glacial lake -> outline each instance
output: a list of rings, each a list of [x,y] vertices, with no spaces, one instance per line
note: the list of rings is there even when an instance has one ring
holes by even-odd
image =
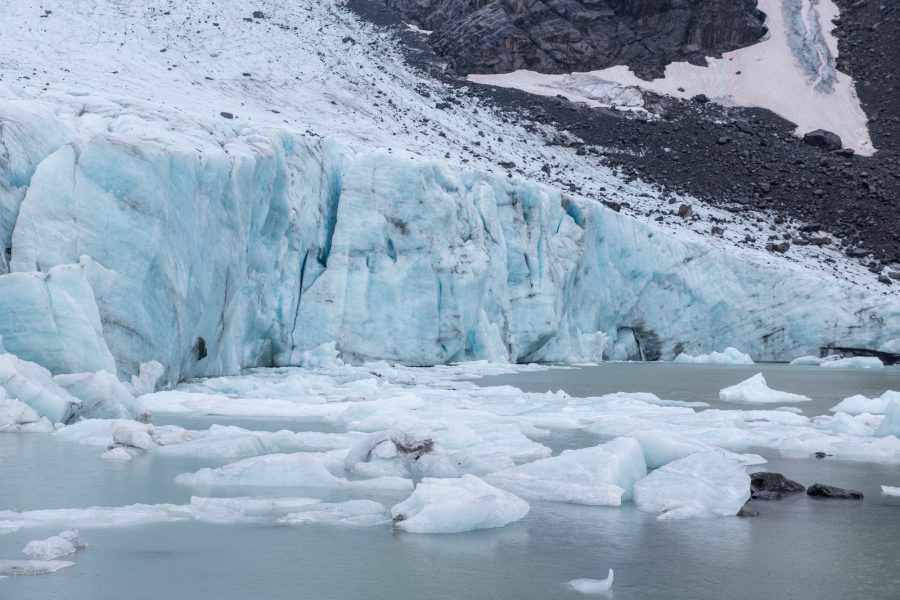
[[[564,584],[574,578],[604,578],[609,567],[615,569],[614,589],[601,597],[623,600],[757,600],[761,598],[886,599],[900,597],[900,498],[881,495],[880,485],[900,486],[900,466],[825,459],[787,459],[771,451],[758,451],[770,461],[764,469],[783,473],[805,485],[820,482],[863,491],[864,501],[816,500],[803,495],[757,505],[760,517],[662,520],[627,503],[617,509],[534,501],[527,517],[500,529],[458,534],[425,535],[394,532],[389,524],[367,527],[220,524],[189,521],[125,527],[82,529],[81,538],[89,547],[72,558],[76,565],[48,575],[0,579],[0,600],[242,599],[251,598],[330,600],[419,598],[424,599],[540,599],[585,597]],[[96,447],[78,445],[41,434],[1,434],[0,439],[0,511],[189,502],[191,495],[248,496],[247,488],[195,489],[174,483],[177,474],[234,460],[140,456],[124,463],[102,459]],[[762,371],[773,388],[812,396],[815,401],[797,405],[808,415],[822,414],[843,398],[858,393],[873,397],[889,389],[900,390],[900,369],[837,370],[779,365],[730,366],[610,363],[598,366],[484,377],[478,385],[513,385],[529,391],[564,390],[574,396],[591,396],[618,391],[652,392],[666,399],[709,402],[719,408],[749,408],[738,405],[718,406],[717,390]],[[255,429],[310,430],[308,424],[286,420],[165,415],[155,421],[197,428],[215,422]],[[59,533],[58,528],[26,528],[0,536],[0,559],[21,559],[25,543]],[[540,441],[557,450],[598,443],[589,436],[562,435]],[[271,496],[302,496],[308,490],[268,488],[254,492]],[[409,492],[386,492],[377,499],[389,507]],[[346,499],[335,491],[326,500]]]

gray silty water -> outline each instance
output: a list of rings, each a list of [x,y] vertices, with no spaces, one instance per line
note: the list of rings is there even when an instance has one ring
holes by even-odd
[[[420,598],[437,599],[539,599],[584,597],[565,586],[567,580],[583,577],[603,578],[610,567],[617,575],[611,598],[619,600],[758,600],[765,597],[872,600],[895,599],[900,588],[900,499],[881,495],[879,485],[900,485],[900,466],[811,459],[787,459],[768,452],[766,469],[782,472],[806,485],[822,482],[860,490],[867,496],[863,501],[820,501],[803,495],[759,505],[760,517],[663,521],[627,503],[618,508],[535,502],[526,518],[501,529],[442,535],[397,534],[387,525],[365,528],[323,526],[221,525],[189,521],[133,527],[82,530],[81,537],[90,547],[76,556],[74,566],[47,576],[0,579],[1,600],[62,599],[66,600],[283,598],[327,600]],[[174,484],[175,474],[225,462],[206,459],[141,456],[124,465],[102,459],[98,448],[81,446],[41,434],[0,435],[0,510],[123,505],[133,503],[187,503],[192,494],[322,496],[310,490],[195,489]],[[592,395],[623,389],[651,391],[665,398],[710,401],[719,389],[763,370],[772,387],[814,396],[826,409],[843,396],[858,392],[874,395],[897,385],[897,371],[839,373],[764,365],[739,367],[610,364],[592,368],[519,374],[502,379],[527,389],[548,385],[546,389],[589,390]],[[59,532],[35,527],[0,536],[0,559],[16,559],[27,542]],[[594,443],[593,439],[561,436],[542,443],[578,446]],[[406,494],[375,498],[389,506]],[[251,427],[255,422],[236,419],[229,423]],[[291,430],[303,424],[286,422]]]

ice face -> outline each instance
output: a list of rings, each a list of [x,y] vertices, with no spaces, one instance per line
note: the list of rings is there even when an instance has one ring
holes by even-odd
[[[396,528],[413,533],[456,533],[480,529],[502,527],[524,517],[530,510],[528,503],[514,495],[487,484],[476,476],[468,474],[459,478],[445,479],[425,478],[419,483],[411,496],[391,509]]]
[[[668,464],[652,472],[634,486],[634,502],[641,510],[660,513],[659,519],[673,519],[735,515],[750,497],[750,481],[743,462],[719,451],[710,451],[691,454]]]
[[[875,435],[880,437],[893,436],[900,439],[900,400],[896,399],[891,399],[887,406],[884,419],[875,432]]]
[[[725,402],[748,403],[791,403],[808,401],[812,399],[802,395],[775,390],[769,388],[762,373],[758,373],[750,378],[733,386],[722,389],[719,394],[720,399]]]

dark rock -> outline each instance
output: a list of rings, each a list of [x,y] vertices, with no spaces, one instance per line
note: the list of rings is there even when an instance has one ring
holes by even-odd
[[[809,496],[826,498],[841,499],[855,499],[853,500],[863,499],[863,494],[857,491],[849,490],[823,484],[815,483],[808,488],[806,492]]]
[[[265,19],[266,17],[264,13],[261,11],[257,10],[252,13],[252,17],[256,19]]]
[[[234,117],[235,116],[231,113],[222,111],[224,112],[220,112],[220,116],[221,116],[227,119],[233,119]]]
[[[501,161],[497,164],[502,167],[507,169],[511,169],[516,167],[516,163],[512,161]]]
[[[198,337],[195,346],[195,352],[197,361],[202,360],[208,356],[206,341],[203,337]]]
[[[693,211],[691,204],[681,204],[677,212],[678,216],[684,219],[693,216]]]
[[[725,230],[724,228],[716,226],[713,226],[710,232],[714,235],[721,236],[724,234]]]
[[[826,452],[818,451],[814,453],[814,456],[818,459],[823,459],[827,456],[830,456],[825,453]]]
[[[788,251],[791,245],[790,243],[785,241],[780,243],[770,243],[766,244],[765,249],[771,252],[784,253]]]
[[[704,94],[701,93],[696,95],[692,97],[692,101],[693,100],[698,103],[704,104],[709,102],[709,98]]]
[[[824,149],[829,151],[841,149],[843,145],[840,137],[836,134],[826,130],[819,129],[804,134],[803,141],[807,144]]]
[[[487,0],[478,2],[435,0],[381,0],[407,20],[433,32],[426,41],[440,55],[448,59],[456,73],[498,73],[526,69],[547,73],[565,73],[596,70],[615,65],[628,65],[638,76],[648,79],[662,76],[666,65],[677,60],[705,64],[704,58],[755,43],[766,34],[765,16],[756,9],[756,0],[701,0],[681,1],[645,0],[568,0],[564,2],[549,0]]]
[[[751,498],[762,500],[770,500],[779,499],[786,495],[795,494],[805,491],[805,487],[797,482],[787,479],[783,474],[767,472],[758,472],[750,475],[751,479]]]

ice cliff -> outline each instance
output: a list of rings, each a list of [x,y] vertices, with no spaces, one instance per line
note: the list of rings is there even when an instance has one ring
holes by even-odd
[[[293,13],[273,3],[259,3],[274,24],[260,52],[242,33],[256,27],[235,2],[216,13],[236,44],[224,48],[191,30],[212,25],[186,23],[137,3],[124,7],[101,1],[91,12],[78,2],[39,21],[25,3],[11,8],[17,17],[58,33],[62,48],[74,44],[64,71],[56,54],[32,52],[51,93],[24,76],[0,80],[0,332],[4,349],[55,374],[106,371],[126,380],[151,360],[165,366],[164,381],[235,372],[244,367],[295,364],[306,351],[333,340],[347,358],[380,358],[421,365],[463,360],[562,361],[637,358],[653,359],[734,346],[761,360],[809,354],[828,342],[874,347],[898,336],[900,301],[803,260],[795,261],[650,224],[609,210],[596,200],[535,182],[530,176],[491,172],[490,163],[471,152],[444,158],[478,140],[499,139],[529,169],[547,159],[522,129],[483,111],[436,110],[420,86],[443,89],[398,65],[388,43],[331,3],[305,3]],[[11,73],[25,73],[25,50],[45,37],[9,26],[4,39],[21,45]],[[125,20],[142,33],[108,45],[76,46]],[[235,106],[240,98],[246,118],[230,120],[208,107]],[[411,124],[438,121],[446,136],[422,136]],[[589,179],[624,190],[614,173],[594,171]],[[369,37],[377,52],[345,41],[349,34]],[[329,65],[307,47],[310,41],[328,49]],[[203,1],[193,0],[180,9],[213,10]],[[219,81],[220,72],[238,69],[234,79]]]

